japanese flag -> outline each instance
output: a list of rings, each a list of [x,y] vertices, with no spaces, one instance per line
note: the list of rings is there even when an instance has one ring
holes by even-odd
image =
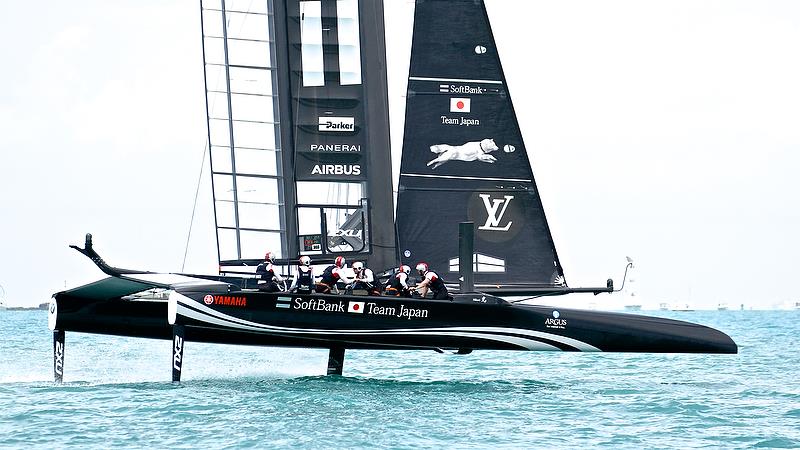
[[[450,112],[469,113],[471,110],[471,99],[467,98],[450,98]]]
[[[348,307],[348,312],[353,313],[363,313],[364,309],[364,303],[366,302],[360,302],[350,301]]]

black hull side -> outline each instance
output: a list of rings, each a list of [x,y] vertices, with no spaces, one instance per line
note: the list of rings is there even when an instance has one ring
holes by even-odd
[[[56,294],[51,312],[51,329],[149,338],[172,339],[172,325],[183,325],[188,341],[249,345],[324,348],[340,347],[354,349],[436,349],[529,350],[677,353],[737,353],[737,346],[726,334],[708,327],[678,320],[621,313],[567,309],[544,306],[511,304],[495,297],[476,295],[457,296],[457,301],[440,301],[347,295],[291,295],[283,293],[237,292],[222,295],[201,291],[171,292],[169,302],[145,300],[95,300]]]

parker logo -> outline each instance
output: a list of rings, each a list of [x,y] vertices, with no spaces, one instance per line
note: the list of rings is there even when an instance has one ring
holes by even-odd
[[[355,130],[354,125],[354,117],[319,117],[319,131],[328,132],[352,132]]]
[[[203,300],[206,305],[210,305],[213,304],[214,300],[214,297],[211,295],[206,295]]]
[[[353,313],[363,313],[364,311],[364,306],[365,302],[360,302],[350,301],[348,307],[348,312]]]
[[[247,301],[246,297],[238,296],[213,296],[213,302],[219,305],[226,306],[247,307]]]
[[[503,199],[491,199],[490,194],[479,194],[485,206],[487,214],[487,218],[485,224],[478,227],[479,230],[498,231],[507,232],[510,228],[513,222],[509,221],[505,226],[500,226],[501,222],[509,204],[514,197],[510,195],[505,195]]]

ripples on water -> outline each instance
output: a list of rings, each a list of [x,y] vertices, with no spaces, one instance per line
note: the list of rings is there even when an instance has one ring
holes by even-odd
[[[328,352],[315,350],[244,347],[187,343],[182,385],[170,384],[170,342],[68,333],[66,339],[65,385],[52,384],[51,336],[44,311],[0,312],[0,448],[212,447],[413,448],[569,448],[582,447],[641,448],[645,447],[800,448],[800,385],[795,381],[800,363],[796,350],[800,326],[800,312],[739,311],[678,313],[646,312],[710,325],[729,333],[740,346],[739,355],[669,355],[479,352],[464,356],[426,352],[348,351],[343,377],[324,377]]]

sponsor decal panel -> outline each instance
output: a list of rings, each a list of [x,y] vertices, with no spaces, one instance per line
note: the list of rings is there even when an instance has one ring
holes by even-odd
[[[181,371],[182,354],[183,338],[177,335],[174,337],[173,360],[173,368],[178,371]]]
[[[361,175],[361,164],[316,164],[311,171],[312,175],[349,175],[356,176]]]
[[[55,341],[54,353],[55,359],[54,365],[54,369],[55,373],[59,376],[63,376],[64,349],[64,345],[59,341]]]
[[[222,306],[247,307],[247,298],[243,296],[224,296],[218,295],[212,296],[208,295],[204,297],[204,302],[209,305],[212,303]],[[208,297],[212,297],[212,301],[210,304],[208,301]]]
[[[278,297],[276,303],[276,308],[288,309],[291,308],[291,298],[289,297]]]
[[[364,303],[366,302],[358,302],[350,301],[348,305],[348,312],[353,313],[358,313],[360,314],[364,312]]]
[[[480,120],[475,118],[463,117],[451,117],[444,115],[440,115],[441,124],[445,125],[454,126],[464,126],[468,127],[473,126],[480,126],[481,124]]]
[[[511,226],[513,222],[509,221],[504,227],[500,225],[507,208],[514,196],[512,195],[505,195],[503,199],[492,199],[489,194],[479,194],[479,196],[483,201],[487,214],[487,218],[484,225],[478,227],[479,230],[498,231],[507,232]]]
[[[560,318],[560,314],[558,310],[554,310],[552,314],[553,318],[545,318],[545,325],[547,328],[558,329],[565,329],[567,325],[566,319]]]
[[[210,305],[213,304],[214,300],[214,297],[211,295],[206,295],[203,300],[206,305]]]
[[[310,144],[309,150],[313,152],[361,152],[361,144],[340,144]]]
[[[318,117],[318,130],[325,132],[351,132],[355,131],[354,121],[354,117]]]
[[[450,112],[467,113],[471,112],[471,99],[467,98],[450,98]]]
[[[315,298],[305,299],[297,297],[293,299],[291,306],[293,310],[335,312],[345,312],[359,314],[389,317],[394,317],[408,320],[428,318],[430,313],[428,309],[411,307],[404,304],[395,305],[387,304],[381,304],[376,302],[332,300]]]

